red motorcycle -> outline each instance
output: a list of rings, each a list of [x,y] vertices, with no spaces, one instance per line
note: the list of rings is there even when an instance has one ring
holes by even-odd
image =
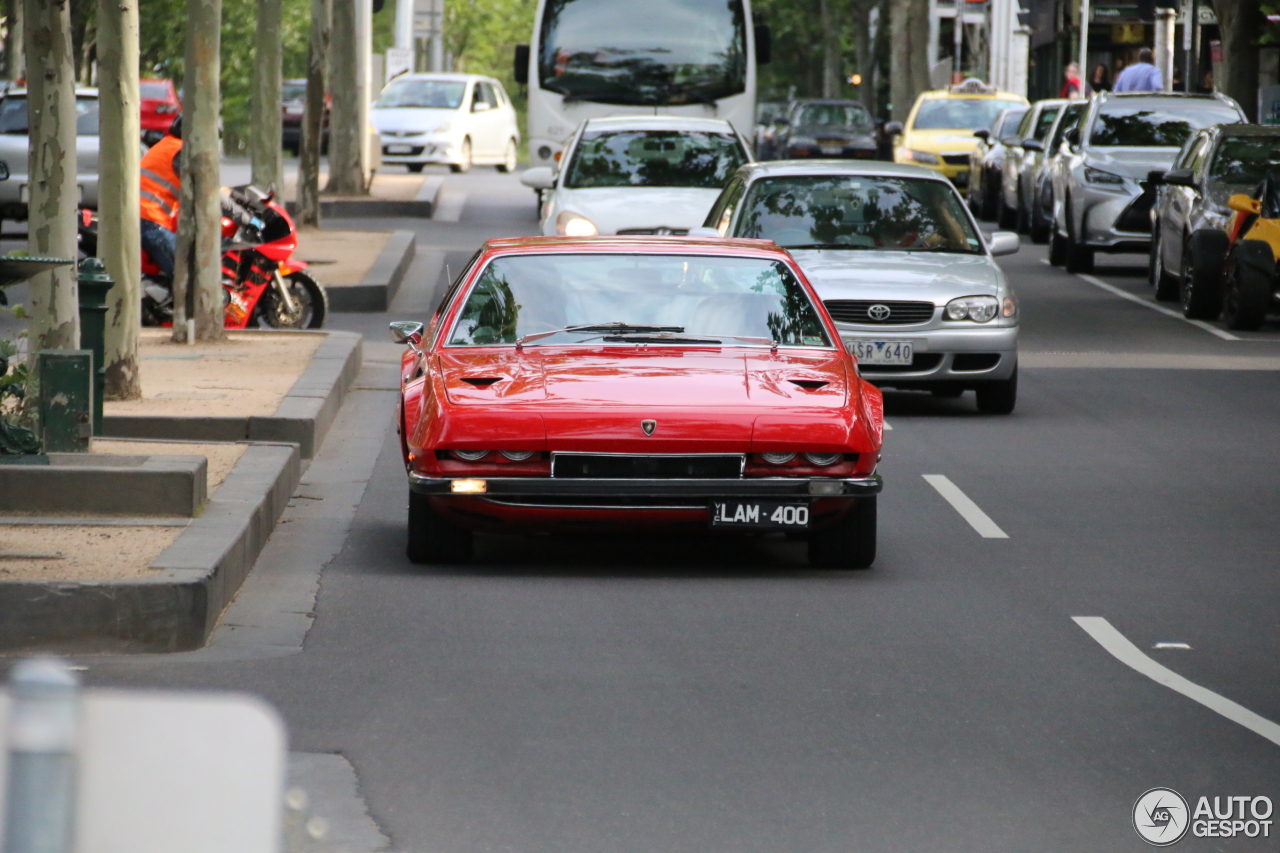
[[[327,296],[323,287],[305,269],[308,263],[293,257],[297,247],[296,227],[283,206],[275,201],[273,193],[265,192],[250,184],[230,189],[232,202],[248,215],[236,217],[222,216],[222,276],[225,329],[261,328],[321,329],[328,312]],[[173,283],[143,251],[142,260],[142,317],[144,326],[171,326],[173,319]],[[81,249],[88,255],[96,254],[97,218],[85,209],[80,224]]]

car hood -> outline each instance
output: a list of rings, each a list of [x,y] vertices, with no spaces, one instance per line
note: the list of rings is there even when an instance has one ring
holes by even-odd
[[[1175,161],[1179,148],[1151,147],[1139,147],[1129,148],[1107,147],[1086,149],[1085,161],[1087,165],[1139,181],[1145,181],[1149,172],[1156,169],[1169,169]]]
[[[973,135],[973,131],[961,129],[917,130],[912,129],[906,136],[905,146],[915,150],[936,153],[958,153],[971,151],[979,144],[979,139]]]
[[[985,255],[935,254],[919,252],[820,250],[798,250],[791,252],[821,299],[870,299],[931,301],[940,305],[957,296],[999,294],[1001,277],[996,265]]]
[[[557,191],[558,209],[571,211],[585,216],[595,224],[601,234],[616,234],[619,230],[657,228],[661,227],[685,230],[701,226],[720,193],[720,189],[667,188],[666,187],[562,189]]]
[[[441,124],[458,114],[458,109],[406,108],[381,108],[371,110],[371,120],[375,128],[381,133],[393,131],[415,131],[423,133],[433,130]]]

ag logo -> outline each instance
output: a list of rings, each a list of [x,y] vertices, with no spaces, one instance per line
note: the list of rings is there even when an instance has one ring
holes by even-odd
[[[891,310],[887,305],[881,304],[872,304],[867,310],[869,318],[880,323],[890,318]]]
[[[1174,844],[1185,835],[1189,826],[1189,812],[1185,799],[1174,790],[1166,788],[1153,788],[1144,793],[1134,804],[1132,818],[1134,828],[1142,839],[1151,845],[1162,847]]]
[[[652,436],[656,429],[657,425],[656,420],[650,419],[641,420],[641,427],[646,436]]]

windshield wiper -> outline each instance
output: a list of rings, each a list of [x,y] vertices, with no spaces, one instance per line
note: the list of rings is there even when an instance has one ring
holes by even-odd
[[[702,338],[669,333],[655,334],[638,333],[640,334],[613,334],[602,337],[603,342],[638,343],[675,343],[698,344],[722,344],[721,339],[711,338]]]
[[[681,333],[685,331],[685,326],[665,326],[637,324],[616,321],[613,322],[573,325],[549,331],[526,335],[517,340],[516,346],[519,347],[527,343],[557,334],[569,332],[605,332],[622,334],[631,333]]]
[[[806,244],[797,244],[784,246],[782,247],[789,250],[796,249],[829,249],[852,250],[871,250],[879,247],[849,244],[829,243],[810,243]]]

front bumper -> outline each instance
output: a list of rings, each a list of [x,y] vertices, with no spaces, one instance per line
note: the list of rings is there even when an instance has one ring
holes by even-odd
[[[382,162],[394,164],[418,163],[429,164],[456,164],[461,162],[461,148],[447,138],[427,137],[394,138],[384,137],[382,144]]]
[[[1123,185],[1105,189],[1082,182],[1072,200],[1075,215],[1080,217],[1076,233],[1082,235],[1084,244],[1097,250],[1113,252],[1148,252],[1151,240],[1150,211],[1154,193],[1140,185],[1127,182]]]
[[[856,478],[772,477],[721,479],[686,479],[506,477],[489,478],[433,477],[409,473],[409,484],[412,491],[429,496],[482,497],[489,498],[526,497],[589,498],[598,499],[644,497],[649,498],[853,498],[874,496],[883,489],[880,475]],[[454,482],[484,480],[485,492],[454,492]]]
[[[926,387],[937,384],[967,385],[1008,379],[1013,373],[1017,358],[1018,326],[975,326],[967,328],[935,328],[920,330],[908,330],[887,326],[871,328],[836,323],[842,341],[862,340],[873,341],[910,341],[913,346],[914,357],[912,365],[893,366],[859,365],[859,372],[862,377],[879,385],[898,387]]]

